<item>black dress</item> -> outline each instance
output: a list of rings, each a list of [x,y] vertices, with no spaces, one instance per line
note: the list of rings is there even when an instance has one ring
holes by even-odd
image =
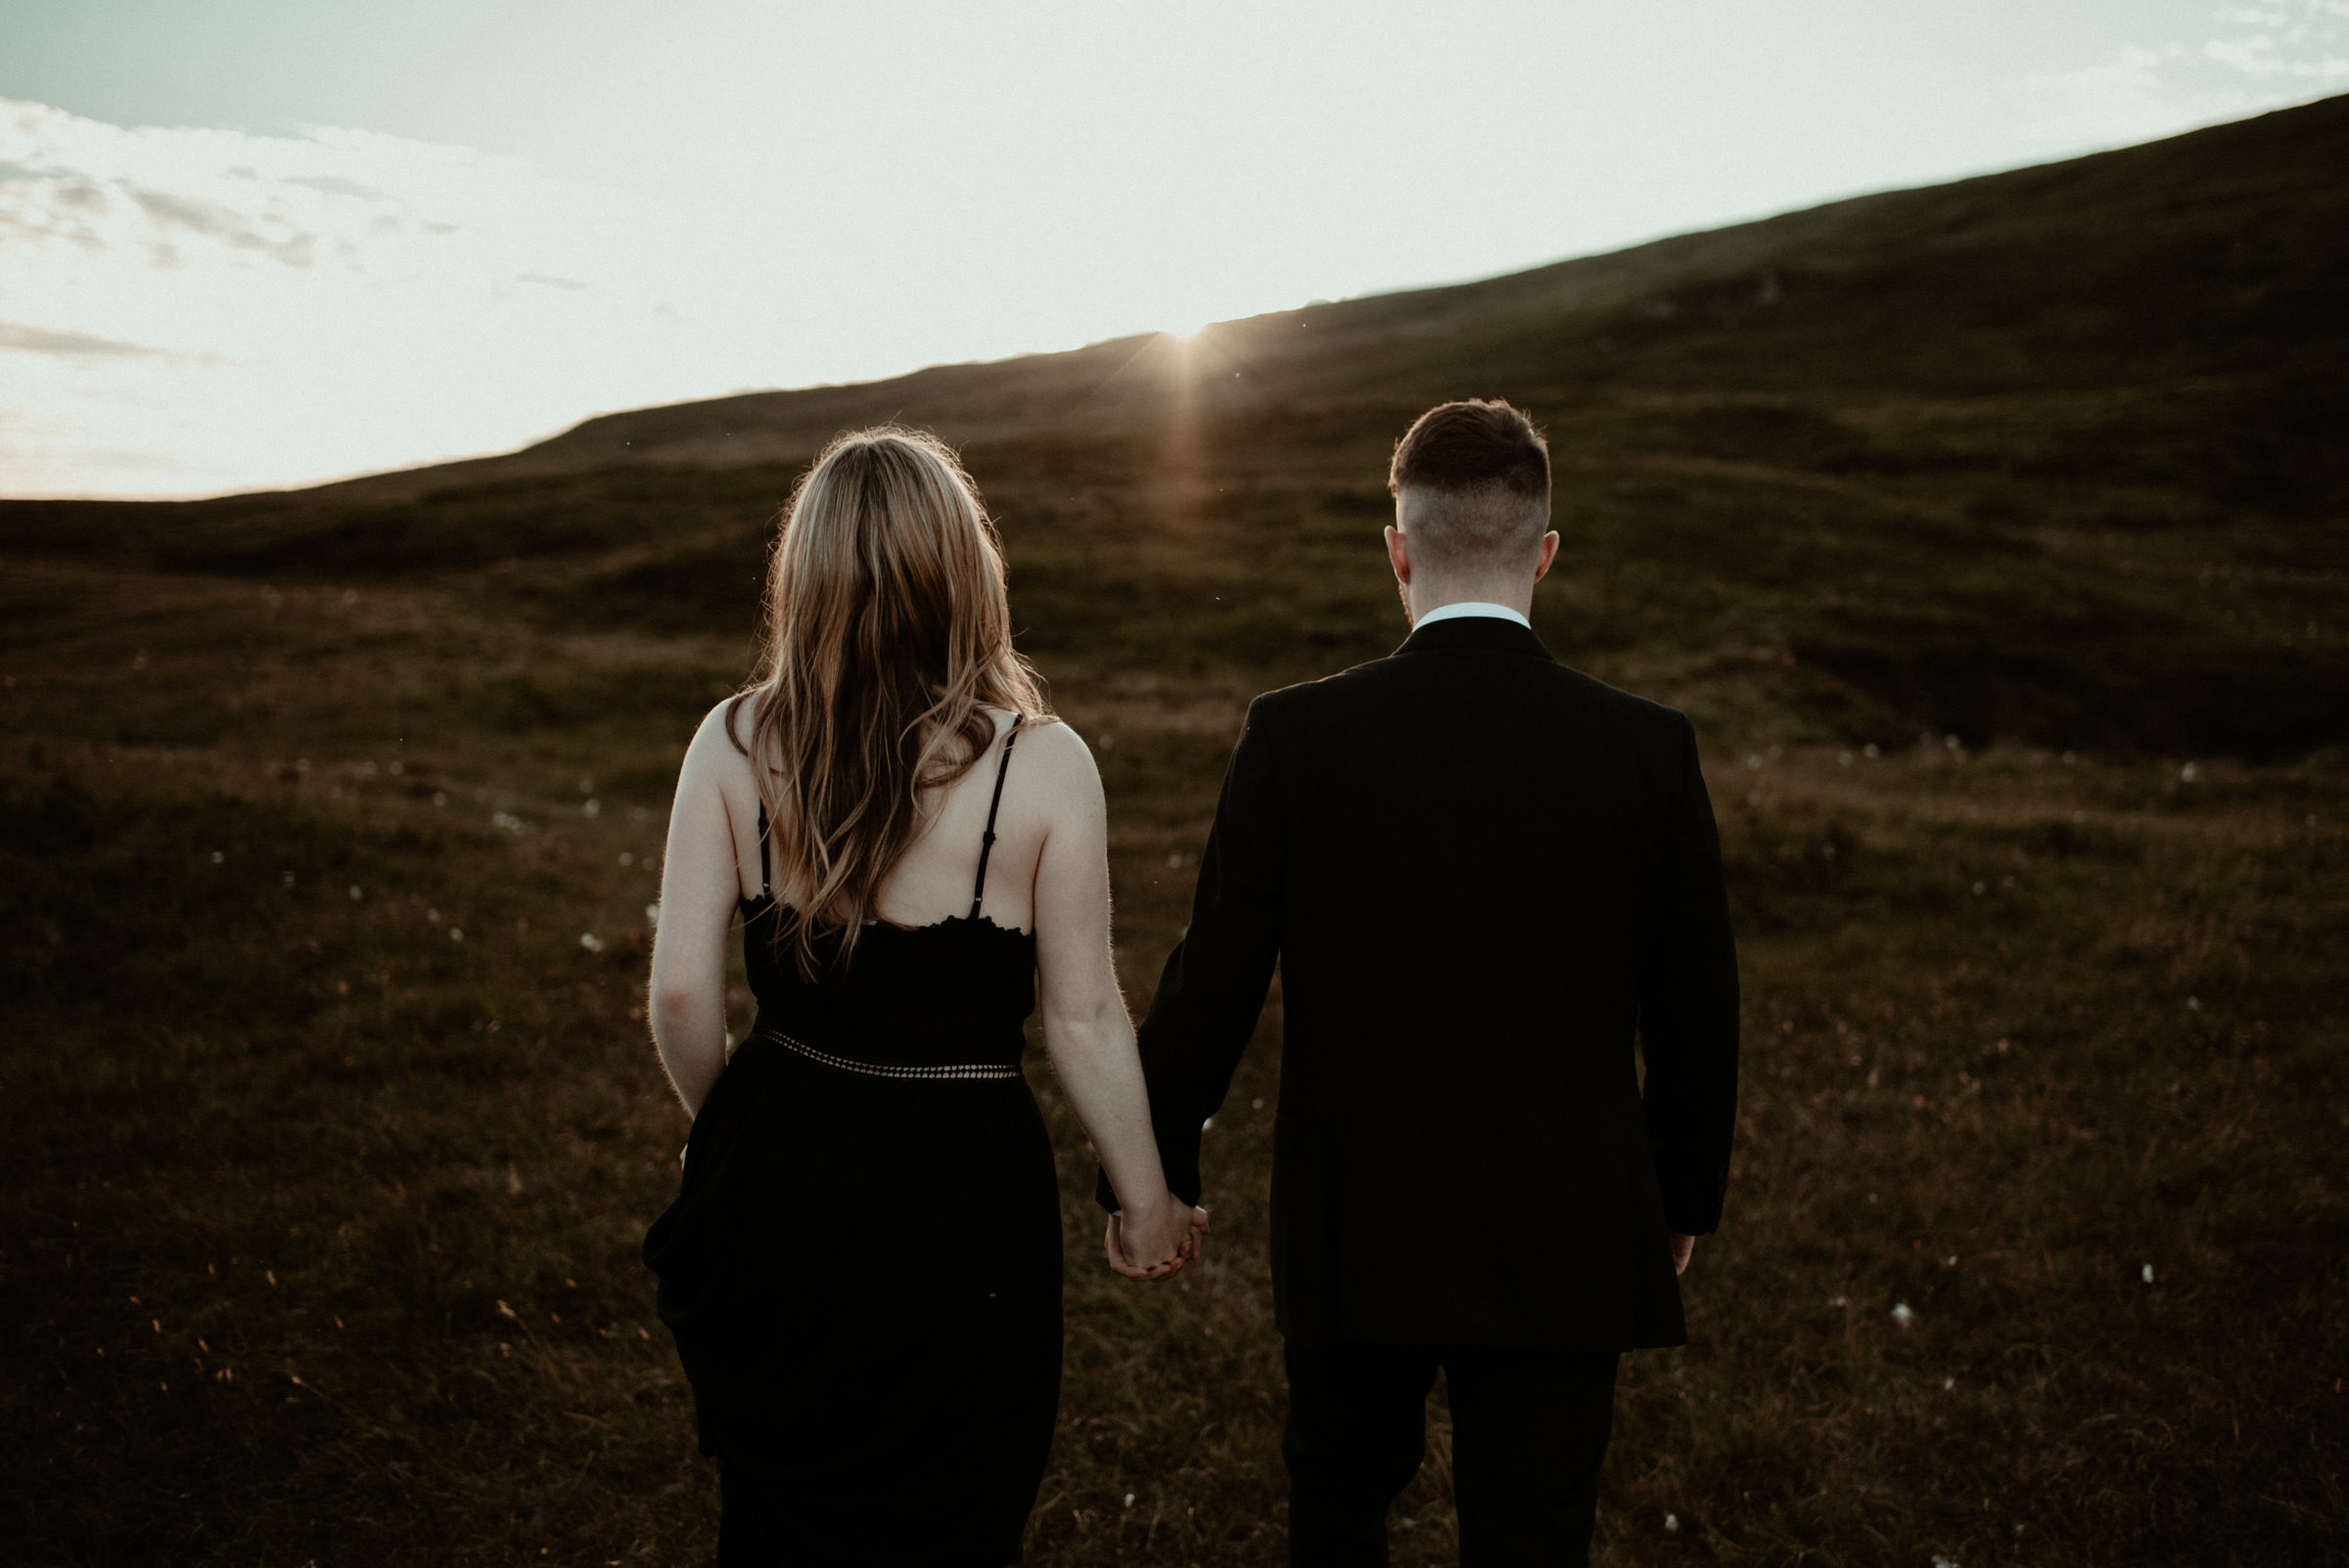
[[[692,1127],[680,1196],[647,1233],[643,1259],[659,1277],[659,1304],[696,1396],[702,1450],[722,1464],[719,1563],[1001,1565],[1017,1562],[1055,1423],[1061,1354],[1061,1237],[1053,1152],[1021,1070],[1025,1021],[1035,1006],[1035,937],[982,917],[986,865],[1017,720],[1003,744],[970,914],[916,928],[868,923],[848,968],[821,967],[811,983],[774,941],[781,912],[766,887],[765,819],[760,813],[762,896],[744,902],[746,966],[759,1014]]]

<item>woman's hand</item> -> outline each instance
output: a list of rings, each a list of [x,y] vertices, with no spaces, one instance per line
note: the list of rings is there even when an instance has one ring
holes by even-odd
[[[1198,1256],[1201,1242],[1209,1229],[1209,1212],[1204,1206],[1194,1209],[1168,1192],[1159,1204],[1146,1206],[1146,1212],[1112,1214],[1105,1233],[1105,1254],[1112,1269],[1129,1279],[1153,1281],[1170,1277]]]

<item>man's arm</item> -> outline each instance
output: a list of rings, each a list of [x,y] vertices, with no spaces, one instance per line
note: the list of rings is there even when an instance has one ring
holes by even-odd
[[[1153,1003],[1139,1031],[1139,1047],[1147,1083],[1152,1120],[1168,1187],[1186,1203],[1197,1205],[1201,1190],[1199,1160],[1201,1124],[1220,1107],[1258,1021],[1279,951],[1285,843],[1272,742],[1258,699],[1229,761],[1213,828],[1201,860],[1190,926],[1167,961]],[[1104,1176],[1096,1190],[1103,1207],[1114,1209],[1115,1201]]]
[[[1666,825],[1665,897],[1661,917],[1642,960],[1640,982],[1640,1037],[1645,1065],[1644,1110],[1669,1229],[1684,1237],[1711,1233],[1721,1221],[1735,1122],[1739,1019],[1737,968],[1724,883],[1718,831],[1698,761],[1693,729],[1681,717],[1677,798]]]

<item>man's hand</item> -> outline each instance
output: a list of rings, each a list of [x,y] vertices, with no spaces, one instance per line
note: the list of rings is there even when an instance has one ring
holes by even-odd
[[[1668,1232],[1668,1240],[1676,1275],[1684,1274],[1692,1256],[1695,1237],[1675,1232]]]
[[[1105,1256],[1112,1269],[1129,1279],[1155,1281],[1170,1277],[1188,1262],[1198,1258],[1202,1240],[1209,1230],[1209,1212],[1204,1206],[1194,1209],[1182,1203],[1170,1193],[1153,1214],[1135,1217],[1132,1223],[1125,1214],[1111,1215],[1105,1231]]]

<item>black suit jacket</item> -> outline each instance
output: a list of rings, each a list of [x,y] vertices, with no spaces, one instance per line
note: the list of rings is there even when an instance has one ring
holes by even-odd
[[[1710,1233],[1720,1221],[1735,1114],[1738,985],[1714,819],[1686,718],[1567,669],[1513,621],[1454,618],[1415,631],[1395,656],[1256,699],[1229,764],[1185,937],[1171,955],[1139,1038],[1169,1185],[1197,1201],[1202,1122],[1221,1106],[1279,963],[1286,1019],[1272,1180],[1272,1257],[1278,1325],[1295,1342],[1474,1343],[1607,1351],[1686,1341],[1666,1232]]]

